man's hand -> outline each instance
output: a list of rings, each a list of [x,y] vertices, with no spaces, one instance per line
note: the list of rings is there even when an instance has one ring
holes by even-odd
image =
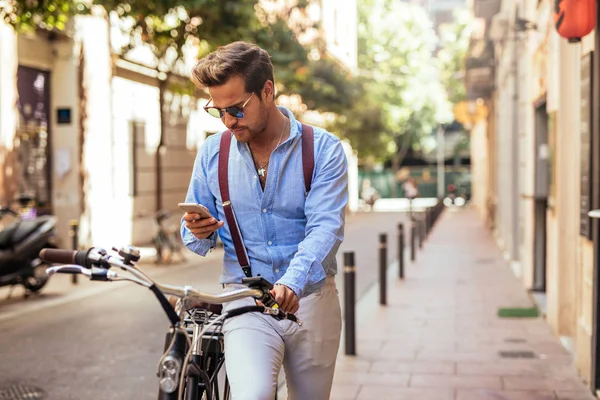
[[[213,232],[220,228],[224,225],[224,221],[219,221],[214,218],[206,218],[202,219],[199,214],[195,213],[185,213],[183,218],[186,222],[186,227],[196,238],[201,239],[205,239],[209,237]]]
[[[284,285],[276,284],[270,293],[275,299],[281,309],[286,312],[294,314],[298,311],[299,307],[299,301],[298,297],[293,290]]]

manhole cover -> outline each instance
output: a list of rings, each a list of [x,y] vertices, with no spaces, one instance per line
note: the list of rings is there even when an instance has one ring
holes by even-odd
[[[536,356],[534,352],[530,351],[499,351],[499,353],[500,357],[505,358],[523,358],[527,359],[536,358]]]
[[[508,343],[525,343],[526,341],[525,339],[519,338],[506,338],[504,341]]]
[[[0,400],[31,400],[42,399],[45,397],[45,393],[41,389],[34,387],[22,385],[14,385],[6,387],[0,387]]]

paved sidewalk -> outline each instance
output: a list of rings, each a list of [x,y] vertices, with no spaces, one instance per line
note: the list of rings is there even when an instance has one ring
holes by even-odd
[[[331,399],[458,400],[590,400],[594,398],[578,377],[569,355],[543,319],[501,319],[497,317],[497,308],[507,306],[532,306],[531,302],[521,284],[517,281],[472,209],[446,211],[419,252],[415,264],[407,263],[405,282],[398,281],[396,268],[390,268],[388,283],[388,307],[378,306],[378,289],[377,285],[359,301],[357,312],[357,356],[345,356],[342,342]],[[502,358],[499,351],[533,351],[535,359]]]

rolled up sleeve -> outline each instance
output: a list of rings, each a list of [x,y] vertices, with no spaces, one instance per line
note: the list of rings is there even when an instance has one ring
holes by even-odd
[[[324,149],[317,161],[312,185],[305,202],[305,213],[307,220],[305,238],[299,243],[298,250],[291,261],[286,272],[277,283],[289,287],[301,298],[307,287],[316,284],[325,279],[324,261],[335,256],[344,236],[345,208],[348,201],[348,190],[347,161],[342,144],[338,139],[330,138],[331,144]]]
[[[215,203],[215,199],[207,184],[208,155],[207,149],[210,143],[207,140],[202,146],[197,155],[195,160],[192,174],[186,197],[185,202],[202,204],[210,210],[211,215],[217,217],[217,211]],[[192,251],[200,255],[205,256],[211,249],[216,247],[218,231],[215,231],[208,239],[198,239],[186,228],[185,223],[182,217],[181,224],[181,236],[184,244]]]

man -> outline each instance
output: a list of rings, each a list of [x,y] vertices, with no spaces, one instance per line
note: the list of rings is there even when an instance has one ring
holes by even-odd
[[[285,370],[290,399],[303,400],[329,399],[341,329],[341,312],[334,277],[337,271],[336,254],[343,237],[345,207],[347,203],[347,163],[341,142],[336,137],[322,129],[314,128],[314,166],[310,190],[306,193],[303,175],[302,136],[306,131],[288,109],[276,106],[273,67],[268,52],[250,43],[236,42],[220,48],[199,61],[192,72],[194,82],[200,87],[207,87],[211,97],[205,110],[220,119],[233,134],[229,152],[228,173],[229,194],[250,263],[252,276],[260,275],[275,285],[272,293],[282,309],[296,314],[303,322],[302,326],[256,313],[249,313],[229,320],[224,324],[226,364],[233,399],[273,400],[276,390],[278,377],[282,364]],[[237,259],[230,228],[225,221],[218,174],[219,151],[223,132],[208,138],[197,155],[186,200],[206,206],[214,218],[199,219],[199,214],[185,214],[182,223],[182,238],[189,249],[203,256],[215,246],[217,231],[224,243],[225,255],[221,281],[227,290],[237,287],[245,275]],[[224,311],[253,303],[252,298],[224,305]]]
[[[413,207],[413,203],[414,199],[418,196],[418,189],[415,183],[413,178],[408,178],[403,185],[403,188],[405,195],[409,200],[409,212],[411,220],[414,220]]]
[[[370,179],[363,179],[362,185],[361,196],[366,206],[365,209],[370,211],[373,210],[375,202],[378,200],[379,196],[377,191],[371,184]]]

